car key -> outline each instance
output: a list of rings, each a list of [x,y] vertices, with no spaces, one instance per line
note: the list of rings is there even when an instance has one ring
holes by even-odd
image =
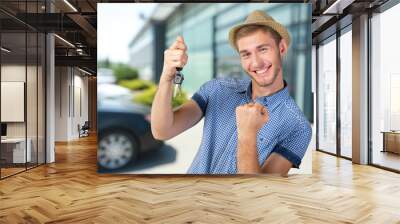
[[[174,82],[174,97],[177,97],[180,93],[181,95],[181,86],[184,79],[184,77],[182,73],[180,72],[182,69],[181,67],[177,67],[176,69],[177,71],[175,75]]]

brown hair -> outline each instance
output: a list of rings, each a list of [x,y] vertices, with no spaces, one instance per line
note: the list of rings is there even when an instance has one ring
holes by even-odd
[[[248,25],[239,29],[236,33],[235,38],[236,42],[235,44],[237,48],[237,40],[241,38],[249,35],[256,32],[256,31],[261,30],[267,33],[270,33],[272,37],[275,41],[278,47],[282,38],[280,34],[273,29],[267,26],[261,25]]]

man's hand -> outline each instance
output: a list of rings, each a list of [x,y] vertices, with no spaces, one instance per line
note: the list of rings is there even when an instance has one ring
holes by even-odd
[[[168,49],[164,51],[164,62],[162,74],[160,80],[170,82],[174,79],[177,67],[181,67],[182,68],[186,65],[188,60],[188,56],[186,52],[187,51],[187,47],[182,36],[178,36],[176,40]]]
[[[238,137],[237,162],[237,169],[238,173],[261,173],[263,169],[259,166],[258,159],[257,144],[256,137],[257,139],[257,134],[261,127],[268,121],[269,117],[268,111],[265,107],[258,103],[251,103],[243,105],[236,107],[236,117]]]
[[[173,110],[171,101],[173,94],[173,84],[172,80],[175,78],[176,68],[185,66],[188,60],[188,57],[186,53],[187,48],[182,37],[178,36],[175,42],[164,53],[164,65],[159,84],[152,104],[151,113],[151,129],[154,138],[161,140],[167,140],[178,135],[184,131],[192,127],[201,119],[203,114],[201,109],[193,99],[186,102],[176,110]]]
[[[269,118],[269,114],[267,109],[262,105],[258,103],[251,103],[243,105],[236,107],[236,119],[238,135],[238,139],[246,138],[246,136],[256,136],[261,127],[267,122]]]

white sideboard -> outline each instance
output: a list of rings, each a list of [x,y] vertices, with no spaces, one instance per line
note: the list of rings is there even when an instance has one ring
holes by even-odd
[[[27,138],[27,143],[26,152],[25,149],[25,138],[7,138],[5,139],[1,139],[1,142],[2,146],[12,147],[12,152],[13,150],[12,156],[13,160],[11,161],[14,163],[20,163],[31,162],[31,156],[32,158],[31,150],[32,142],[30,138]],[[27,161],[24,160],[27,159]]]

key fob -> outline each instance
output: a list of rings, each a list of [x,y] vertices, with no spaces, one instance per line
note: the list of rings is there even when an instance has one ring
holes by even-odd
[[[179,67],[175,69],[177,69],[176,75],[175,73],[174,84],[178,84],[181,85],[184,79],[183,74],[182,75],[180,71],[183,69]]]

